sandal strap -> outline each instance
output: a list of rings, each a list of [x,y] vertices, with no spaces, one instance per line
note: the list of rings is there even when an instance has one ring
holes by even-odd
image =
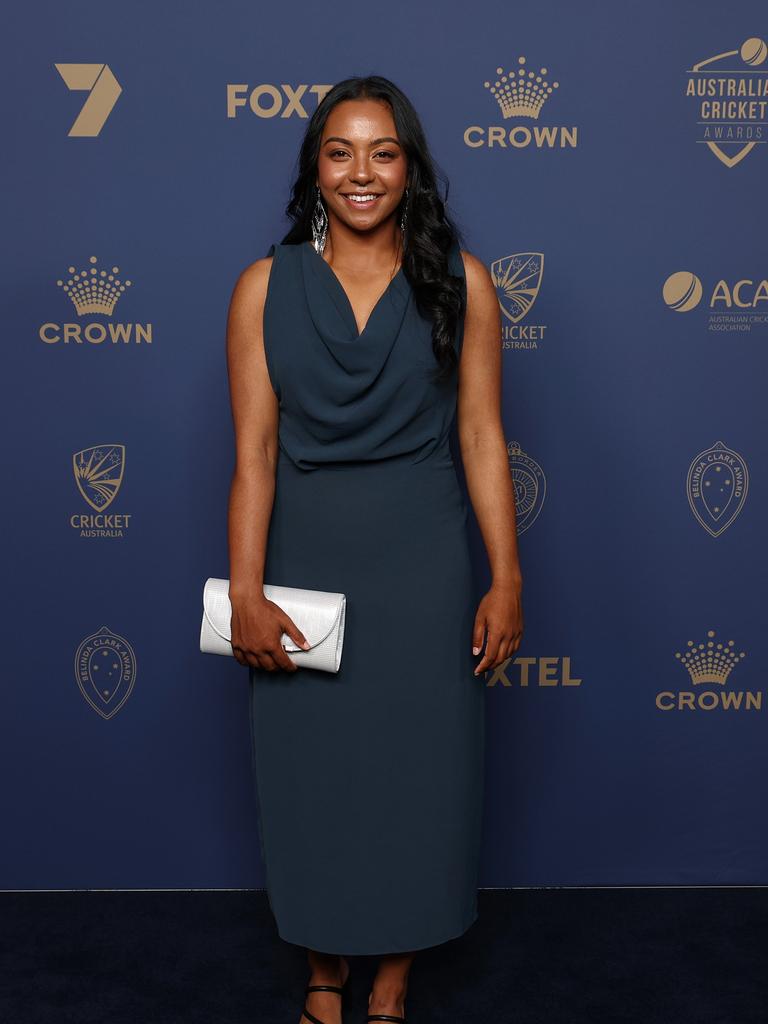
[[[303,1009],[303,1016],[307,1017],[313,1024],[326,1024],[326,1022],[322,1020],[310,1012],[305,1006]]]
[[[333,991],[338,993],[342,993],[344,989],[340,986],[330,985],[309,985],[305,988],[307,993],[314,991]]]
[[[397,1022],[397,1024],[405,1024],[405,1017],[393,1015],[379,1014],[369,1014],[366,1019],[369,1021],[384,1021]]]

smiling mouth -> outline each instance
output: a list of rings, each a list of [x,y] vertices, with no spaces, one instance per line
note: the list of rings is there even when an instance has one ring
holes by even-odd
[[[342,193],[341,195],[349,205],[359,208],[366,208],[374,205],[381,198],[383,194],[375,193],[350,193],[346,194]]]

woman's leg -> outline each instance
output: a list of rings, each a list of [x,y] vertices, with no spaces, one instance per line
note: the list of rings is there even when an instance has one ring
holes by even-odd
[[[396,953],[382,956],[369,999],[368,1014],[405,1015],[404,1005],[407,990],[409,970],[416,953]]]
[[[307,951],[311,975],[307,985],[333,985],[342,986],[345,982],[350,969],[348,963],[343,956],[319,952],[309,949]],[[341,1022],[341,1009],[342,1001],[338,992],[310,992],[306,997],[305,1006],[311,1013],[329,1024]],[[302,1014],[299,1024],[308,1024],[308,1018]]]

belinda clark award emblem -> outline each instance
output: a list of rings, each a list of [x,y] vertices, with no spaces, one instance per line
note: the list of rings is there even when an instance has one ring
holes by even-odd
[[[90,706],[105,719],[110,719],[121,709],[133,689],[136,675],[136,657],[132,647],[123,637],[114,633],[106,626],[102,626],[97,632],[84,639],[77,648],[74,661],[75,676],[82,695]]]
[[[709,448],[699,453],[693,460],[687,473],[686,490],[689,503],[695,517],[702,527],[713,537],[719,536],[732,524],[743,508],[748,490],[749,474],[743,457],[719,440]]]

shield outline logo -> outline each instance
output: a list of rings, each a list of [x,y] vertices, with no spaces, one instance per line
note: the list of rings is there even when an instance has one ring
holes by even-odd
[[[702,451],[694,458],[690,464],[686,478],[686,495],[691,509],[697,521],[714,539],[719,536],[730,527],[743,509],[747,496],[749,484],[749,474],[746,462],[740,454],[721,441],[717,441],[711,447]],[[696,500],[693,493],[694,489],[693,482],[694,475],[706,456],[716,453],[728,453],[738,463],[742,471],[743,481],[741,497],[734,505],[727,517],[723,518],[721,523],[718,519],[713,525],[713,519],[702,499]],[[703,476],[703,469],[699,474]]]
[[[91,708],[108,721],[122,708],[133,690],[137,669],[135,651],[125,638],[103,625],[99,630],[82,640],[74,655],[74,669],[76,681],[81,694]],[[107,700],[97,701],[89,690],[88,684],[95,689],[95,683],[89,671],[85,673],[85,669],[90,667],[91,653],[88,649],[96,640],[107,640],[114,643],[118,650],[118,657],[122,658],[124,667],[121,671],[121,677],[116,687]],[[114,697],[120,695],[113,707],[106,706]],[[127,680],[123,678],[127,669]]]
[[[738,56],[747,63],[752,65],[763,63],[765,59],[766,49],[765,43],[759,39],[752,39],[747,41],[738,49],[729,50],[696,63],[691,67],[691,73],[698,73],[711,64],[716,64],[730,57]],[[710,140],[702,140],[716,157],[726,166],[730,168],[736,165],[748,155],[757,143],[753,141],[745,142],[733,157],[726,154],[718,142]],[[745,57],[744,50],[750,43],[759,44],[759,50]],[[732,69],[723,73],[740,74],[745,73],[740,69]]]
[[[490,268],[500,306],[504,314],[511,322],[516,324],[526,316],[534,304],[539,292],[543,274],[544,254],[539,252],[522,252],[512,254],[493,261]],[[539,259],[539,265],[527,271],[533,259]],[[512,312],[516,308],[523,310],[516,315]],[[521,261],[519,265],[513,266],[514,261]]]
[[[730,167],[734,166],[744,159],[756,144],[756,142],[752,141],[744,144],[741,149],[733,156],[729,156],[720,148],[719,144],[710,140],[706,140],[706,144],[710,149],[726,166]]]
[[[123,481],[126,451],[125,444],[102,444],[89,447],[73,454],[73,471],[79,492],[86,502],[98,513],[107,509],[117,495]],[[103,466],[111,450],[119,451],[119,474],[117,478],[105,476],[113,466]],[[105,497],[102,505],[96,504],[84,488],[84,482]],[[78,465],[78,458],[90,457],[87,466],[82,467]],[[104,455],[94,465],[92,461],[98,451],[103,451]]]

